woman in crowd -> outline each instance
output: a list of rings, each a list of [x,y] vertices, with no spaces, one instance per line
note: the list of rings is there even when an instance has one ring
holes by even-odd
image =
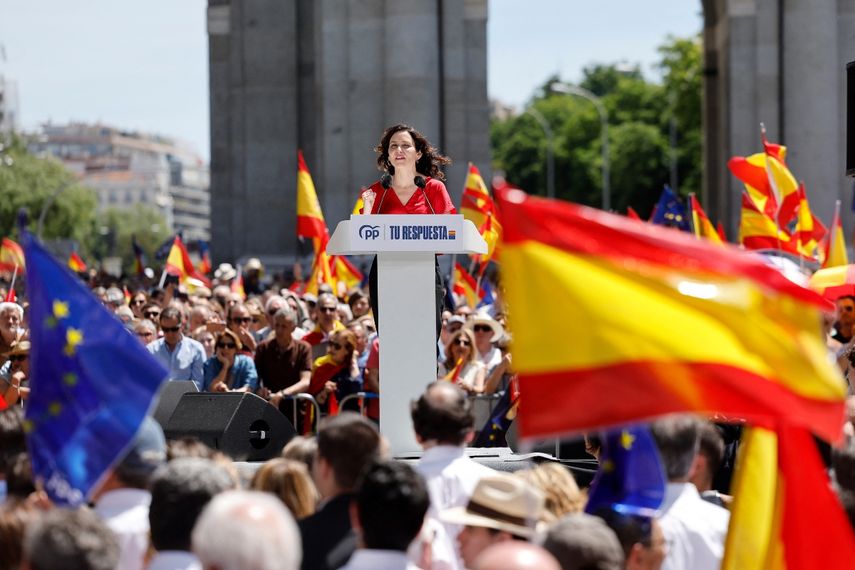
[[[204,363],[202,391],[221,392],[233,391],[254,392],[258,387],[258,379],[256,370],[253,360],[247,356],[237,354],[241,347],[241,342],[236,333],[227,329],[216,335],[215,354]]]
[[[378,169],[384,172],[383,176],[361,195],[365,206],[363,214],[454,214],[456,210],[443,182],[445,176],[440,167],[451,163],[450,159],[439,152],[424,136],[409,125],[397,124],[385,130],[376,149]],[[375,320],[379,324],[377,288],[377,266],[375,257],[369,273],[369,297]],[[443,304],[443,282],[437,262],[435,280],[436,334],[440,335],[441,323],[440,314]]]
[[[463,389],[471,393],[480,393],[484,391],[484,387],[486,372],[484,365],[477,359],[473,336],[468,329],[460,329],[452,335],[451,339],[445,349],[446,359],[438,366],[438,378],[447,380],[457,384]]]
[[[141,319],[145,318],[142,313],[142,310],[148,301],[146,294],[142,291],[137,291],[131,298],[129,305],[134,314],[135,319]]]
[[[214,356],[215,344],[216,340],[214,334],[208,329],[207,324],[194,329],[191,334],[191,338],[201,343],[205,349],[206,355],[209,359]]]
[[[250,485],[251,489],[271,493],[281,500],[294,516],[298,520],[314,514],[320,497],[307,467],[302,462],[281,458],[275,458],[264,463],[258,470],[253,477]]]
[[[359,370],[356,361],[356,337],[348,328],[334,332],[331,336],[327,346],[327,354],[315,360],[309,390],[323,410],[329,414],[335,415],[338,410],[338,403],[346,396],[359,392],[362,388],[359,378]],[[359,409],[355,401],[353,407],[347,409]]]

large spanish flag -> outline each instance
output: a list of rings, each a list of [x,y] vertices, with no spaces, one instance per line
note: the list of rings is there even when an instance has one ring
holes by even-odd
[[[814,441],[806,428],[789,426],[785,423],[774,429],[752,427],[744,431],[731,492],[734,496],[722,570],[762,569],[771,570],[821,568],[825,570],[842,570],[851,568],[855,559],[855,536],[843,510],[832,489]]]
[[[511,310],[510,326],[514,339],[514,367],[519,373],[525,405],[520,415],[520,432],[525,437],[548,436],[637,421],[672,412],[716,413],[761,423],[785,416],[827,438],[837,439],[842,419],[845,388],[839,371],[828,361],[818,310],[826,304],[818,294],[795,284],[753,254],[715,246],[691,236],[578,205],[530,197],[519,190],[497,193],[505,233],[500,260],[505,270],[506,301]]]

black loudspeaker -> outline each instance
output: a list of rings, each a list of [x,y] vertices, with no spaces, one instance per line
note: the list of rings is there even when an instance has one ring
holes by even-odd
[[[855,61],[846,64],[846,176],[855,177]]]
[[[162,428],[165,428],[184,393],[197,393],[198,389],[193,381],[167,381],[161,387],[158,394],[158,401],[152,417],[160,424]]]
[[[237,461],[264,461],[278,455],[282,449],[296,434],[292,425],[278,410],[256,395],[248,393],[184,393],[164,430],[166,438],[173,439],[188,436],[196,438],[208,446],[221,451]]]

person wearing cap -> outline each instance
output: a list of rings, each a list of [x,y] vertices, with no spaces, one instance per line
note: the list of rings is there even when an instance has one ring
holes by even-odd
[[[246,295],[259,295],[264,292],[264,288],[261,282],[264,270],[262,263],[258,258],[253,257],[248,260],[244,266],[243,271],[243,284]]]
[[[116,567],[125,570],[136,570],[144,568],[144,560],[149,544],[149,510],[151,495],[148,489],[150,477],[167,459],[165,438],[160,426],[153,418],[146,416],[124,456],[102,478],[92,495],[95,513],[112,529],[118,538],[121,551],[120,564]]]
[[[227,291],[228,289],[228,285],[237,275],[237,273],[233,266],[229,263],[221,263],[214,272],[214,280],[221,284],[225,284]],[[214,296],[217,297],[217,291],[215,287]],[[219,287],[224,285],[218,285]]]
[[[470,330],[474,336],[479,359],[485,366],[488,375],[502,360],[502,352],[493,344],[500,340],[504,333],[503,327],[496,321],[487,315],[481,313],[477,313],[470,318],[464,326]]]
[[[29,364],[30,342],[26,340],[22,340],[13,343],[11,349],[3,355],[7,360],[0,369],[0,394],[7,405],[13,405],[28,398],[31,389],[26,384],[29,378]]]
[[[476,560],[483,550],[494,544],[512,540],[529,541],[534,535],[543,510],[544,498],[540,491],[512,475],[497,472],[480,479],[465,507],[458,507],[441,512],[439,516],[441,521],[464,526],[457,536],[460,554],[465,568],[473,568]]]

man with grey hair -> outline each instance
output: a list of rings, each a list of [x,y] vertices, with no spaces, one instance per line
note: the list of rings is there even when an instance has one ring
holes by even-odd
[[[292,334],[297,325],[297,313],[286,304],[273,315],[274,337],[264,341],[258,345],[255,355],[255,365],[262,387],[259,391],[259,395],[269,399],[270,403],[278,408],[284,397],[307,391],[309,386],[312,368],[311,347],[303,341],[293,340]],[[280,408],[288,416],[291,406],[284,406]],[[291,421],[294,422],[296,418],[290,417]]]
[[[151,489],[152,498],[149,510],[149,519],[151,530],[151,544],[157,552],[148,565],[147,570],[188,570],[200,568],[199,560],[191,553],[191,533],[202,510],[219,493],[235,488],[235,483],[228,471],[222,466],[208,459],[192,457],[176,458],[157,470],[152,478]]]
[[[95,514],[88,510],[53,509],[42,514],[29,524],[24,537],[22,568],[33,570],[62,570],[70,568],[77,570],[112,570],[125,567],[119,565],[119,546],[113,533]]]
[[[624,554],[620,543],[614,532],[601,518],[583,513],[572,513],[551,524],[544,535],[540,539],[542,546],[558,560],[562,570],[624,570]]]
[[[21,327],[23,322],[24,315],[23,308],[16,303],[10,302],[2,302],[0,305],[0,354],[4,354],[10,350],[13,344],[19,340],[24,331]]]
[[[281,501],[271,494],[254,491],[227,491],[214,498],[200,515],[192,534],[193,550],[206,570],[297,570],[300,566],[302,555],[300,534],[293,517]]]
[[[729,511],[703,500],[695,486],[690,481],[692,467],[699,449],[699,424],[697,419],[690,415],[673,415],[651,423],[651,432],[656,442],[668,480],[665,497],[662,505],[660,523],[668,546],[668,552],[662,565],[662,570],[676,570],[686,568],[697,570],[714,570],[720,568],[729,521]]]
[[[264,304],[265,317],[267,325],[255,332],[256,339],[259,343],[269,338],[274,330],[274,318],[276,313],[281,309],[288,306],[286,299],[280,295],[271,295]]]

